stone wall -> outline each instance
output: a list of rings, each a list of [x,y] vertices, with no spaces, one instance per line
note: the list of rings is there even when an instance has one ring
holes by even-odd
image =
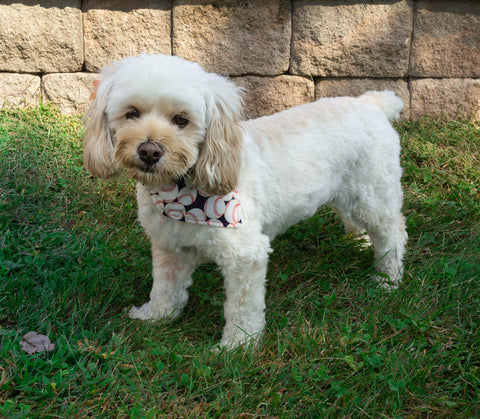
[[[393,89],[405,102],[404,118],[418,119],[421,115],[455,117],[480,117],[480,2],[473,0],[373,0],[367,1],[343,0],[229,0],[217,1],[195,0],[46,0],[5,1],[0,2],[0,99],[2,104],[21,106],[37,104],[41,99],[53,101],[64,113],[82,113],[87,106],[96,71],[114,60],[143,52],[173,54],[198,62],[206,69],[227,75],[245,88],[246,116],[253,117],[267,114],[324,96],[357,95],[369,89]]]

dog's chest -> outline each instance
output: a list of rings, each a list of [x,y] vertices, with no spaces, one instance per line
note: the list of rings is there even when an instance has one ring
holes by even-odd
[[[188,253],[198,259],[203,260],[208,260],[212,259],[211,251],[208,250],[217,245],[219,233],[224,230],[235,230],[237,229],[223,228],[219,227],[193,224],[175,220],[167,217],[156,208],[153,201],[149,193],[143,186],[137,187],[138,217],[141,224],[147,234],[150,238],[154,246],[170,250],[177,253]]]

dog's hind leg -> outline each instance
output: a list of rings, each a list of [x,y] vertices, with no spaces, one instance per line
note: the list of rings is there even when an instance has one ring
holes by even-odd
[[[386,193],[375,196],[370,196],[368,200],[363,198],[337,200],[331,204],[339,213],[348,232],[355,234],[362,234],[365,230],[374,249],[376,269],[380,274],[373,277],[383,288],[392,290],[398,287],[403,275],[403,257],[407,240],[407,236],[404,215],[400,212],[401,202],[401,191],[396,195],[397,199],[390,197]]]
[[[339,212],[347,234],[352,236],[354,239],[359,241],[362,248],[365,248],[371,245],[370,237],[368,235],[365,228],[360,226],[356,223],[350,218],[343,214]]]
[[[188,300],[188,294],[187,289],[192,283],[191,275],[195,268],[195,264],[194,260],[186,255],[179,255],[168,250],[162,250],[152,245],[153,273],[153,285],[150,294],[150,301],[139,307],[132,307],[129,312],[129,318],[145,320],[155,320],[168,317],[175,318],[180,315]]]
[[[407,234],[405,224],[405,218],[399,210],[393,212],[385,203],[378,201],[368,201],[358,204],[354,212],[351,213],[351,217],[356,225],[360,226],[364,226],[374,250],[375,268],[380,274],[373,277],[383,288],[392,290],[397,288],[403,276],[403,257],[407,240]]]
[[[368,230],[375,252],[376,269],[387,276],[377,275],[373,278],[385,289],[392,290],[397,288],[403,276],[403,257],[407,240],[407,235],[405,223],[405,217],[399,212],[397,216],[381,220],[378,224],[371,225]]]

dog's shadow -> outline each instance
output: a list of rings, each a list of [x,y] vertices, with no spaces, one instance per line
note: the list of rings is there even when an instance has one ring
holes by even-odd
[[[283,279],[290,278],[285,283],[292,282],[297,283],[303,281],[305,277],[314,278],[320,289],[327,289],[338,284],[345,276],[349,276],[353,281],[361,280],[372,271],[373,253],[372,249],[367,245],[367,241],[361,237],[354,237],[346,232],[340,218],[335,211],[325,207],[320,209],[314,216],[291,227],[284,233],[275,239],[272,246],[274,251],[270,260],[269,272],[272,278],[279,277]]]
[[[299,289],[310,289],[317,294],[317,298],[330,295],[331,291],[339,287],[345,287],[345,280],[349,282],[348,286],[356,291],[351,293],[351,298],[357,298],[358,290],[365,286],[372,271],[373,251],[364,245],[367,241],[347,235],[339,216],[332,210],[325,208],[319,210],[314,217],[305,220],[291,227],[272,242],[273,253],[271,254],[267,276],[267,286],[266,303],[268,307],[282,301],[282,309],[286,310],[298,304]],[[176,321],[181,321],[185,326],[192,325],[191,329],[213,341],[220,337],[224,320],[223,315],[224,292],[222,275],[217,266],[212,263],[199,266],[193,276],[193,284],[189,289],[189,301],[182,315]],[[203,330],[194,324],[200,320],[209,324],[208,330]],[[309,298],[310,291],[305,291],[305,298]],[[375,282],[371,281],[369,286],[376,287]],[[267,318],[270,313],[267,308]]]

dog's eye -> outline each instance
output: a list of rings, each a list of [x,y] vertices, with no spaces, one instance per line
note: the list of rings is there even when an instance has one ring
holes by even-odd
[[[181,115],[175,115],[172,120],[172,122],[180,128],[184,128],[189,122],[189,120],[183,116]]]
[[[138,109],[134,108],[125,114],[125,118],[128,119],[138,118],[140,117],[140,113]]]

